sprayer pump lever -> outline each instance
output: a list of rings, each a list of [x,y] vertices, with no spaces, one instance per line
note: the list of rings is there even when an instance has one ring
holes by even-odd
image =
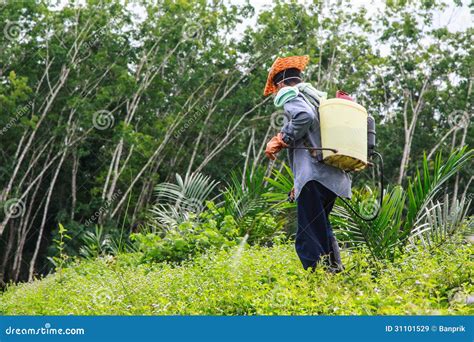
[[[296,149],[313,150],[317,150],[319,151],[326,150],[330,151],[334,153],[338,153],[338,150],[336,149],[331,148],[327,148],[309,147],[288,147],[288,149]]]

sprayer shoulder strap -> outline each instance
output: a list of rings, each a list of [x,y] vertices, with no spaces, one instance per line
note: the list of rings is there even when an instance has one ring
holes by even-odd
[[[314,109],[315,118],[319,123],[319,108],[320,104],[319,101],[307,93],[301,91],[300,94],[303,99],[310,107]]]
[[[300,93],[305,101],[310,104],[310,105],[315,107],[316,110],[318,110],[320,105],[320,102],[315,98],[303,90],[304,91],[300,91]]]
[[[308,94],[304,94],[303,92],[299,92],[305,102],[312,108],[314,109],[314,113],[315,117],[314,117],[313,121],[319,122],[319,101]],[[320,151],[311,149],[313,147],[318,147],[316,143],[311,141],[308,135],[307,134],[304,138],[304,143],[303,141],[304,146],[308,148],[308,152],[309,152],[311,156],[320,162],[322,162],[322,154]],[[311,131],[315,128],[310,128]],[[312,98],[315,101],[311,101]]]
[[[300,94],[303,99],[310,107],[314,109],[314,113],[316,121],[317,122],[319,122],[319,101],[308,94],[304,94],[303,92],[300,92]]]

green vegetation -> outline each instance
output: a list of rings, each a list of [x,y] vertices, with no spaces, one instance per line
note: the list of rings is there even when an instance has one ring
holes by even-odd
[[[200,222],[191,218],[187,221],[180,224],[174,229],[169,230],[162,234],[152,232],[132,234],[131,239],[137,242],[139,249],[144,252],[143,261],[153,261],[157,262],[168,261],[178,262],[194,256],[194,255],[212,247],[219,248],[235,246],[238,229],[234,219],[230,216],[226,216],[221,225],[215,220],[213,215],[214,205],[209,203],[211,210],[200,214],[199,217]]]
[[[297,314],[432,314],[474,314],[473,308],[465,304],[466,296],[474,291],[473,277],[474,263],[471,257],[474,247],[461,241],[458,237],[431,253],[423,249],[410,251],[394,263],[373,261],[368,253],[361,251],[343,252],[343,259],[347,268],[342,274],[332,275],[319,268],[314,274],[303,270],[291,244],[283,243],[268,247],[242,245],[226,250],[212,251],[176,266],[168,263],[141,264],[141,253],[102,257],[95,260],[79,262],[64,270],[62,278],[55,273],[35,282],[10,287],[0,298],[0,314],[66,315],[71,314],[159,315],[172,314],[250,315]]]
[[[283,230],[290,236],[294,228],[293,214],[280,206],[270,209],[267,201],[286,201],[285,191],[264,198],[272,171],[284,171],[282,152],[275,163],[269,163],[262,150],[268,140],[281,129],[283,117],[262,93],[269,69],[277,56],[309,54],[310,62],[303,78],[332,97],[339,88],[350,93],[377,121],[377,150],[384,156],[386,184],[391,184],[384,220],[368,226],[340,208],[339,213],[346,218],[346,241],[360,240],[377,258],[394,258],[397,252],[392,243],[417,225],[421,234],[430,220],[436,223],[445,212],[455,212],[463,195],[472,194],[474,168],[465,168],[454,172],[433,203],[422,195],[430,190],[425,179],[421,187],[409,180],[423,164],[423,153],[431,173],[436,167],[435,154],[441,150],[445,156],[473,143],[472,96],[472,25],[457,32],[437,21],[440,13],[456,13],[463,2],[450,2],[450,9],[441,1],[382,1],[369,8],[355,6],[348,1],[277,1],[257,12],[250,2],[194,0],[90,0],[79,3],[75,1],[17,1],[0,1],[0,220],[0,288],[5,283],[27,281],[55,270],[64,256],[93,256],[127,250],[129,234],[142,232],[138,227],[152,224],[151,231],[160,235],[188,220],[190,214],[206,202],[192,191],[185,193],[187,202],[176,201],[169,207],[157,193],[160,183],[166,191],[181,191],[196,173],[210,179],[207,200],[225,201],[223,215],[234,218],[241,238],[248,234],[248,243],[264,243]],[[375,188],[371,169],[353,176],[355,185],[361,194],[359,208],[364,212],[365,188]],[[401,231],[389,222],[400,214],[400,206],[404,206],[400,221],[409,218]],[[70,239],[60,236],[59,223],[67,228]],[[269,216],[277,223],[258,224]],[[381,231],[387,233],[379,244],[376,237]],[[449,201],[444,198],[445,186],[449,189]],[[407,190],[410,183],[415,192]]]
[[[89,0],[79,6],[74,0],[55,7],[52,1],[0,1],[0,221],[0,290],[0,314],[472,314],[473,307],[466,304],[466,296],[473,296],[473,246],[464,242],[466,235],[474,233],[471,204],[474,184],[472,107],[473,27],[454,32],[434,21],[448,6],[440,1],[386,1],[371,15],[365,7],[352,6],[348,1],[310,1],[305,5],[289,0],[277,1],[257,14],[250,2],[237,5],[223,1],[193,0]],[[349,204],[365,216],[380,208],[380,215],[372,221],[361,220],[343,201],[337,200],[330,219],[342,250],[346,271],[332,276],[319,267],[314,274],[303,270],[292,245],[295,228],[295,205],[286,201],[294,182],[283,151],[275,162],[268,162],[263,152],[264,144],[281,129],[284,117],[262,93],[268,70],[277,56],[309,54],[310,62],[303,78],[332,97],[338,88],[346,91],[374,117],[377,123],[377,151],[384,156],[386,192],[377,194],[375,181],[377,166],[353,174],[353,197]],[[383,205],[378,209],[377,196],[381,195]],[[464,4],[456,0],[452,10]],[[240,24],[256,22],[244,29]]]
[[[447,189],[445,184],[474,159],[474,150],[464,147],[453,152],[444,159],[439,152],[430,166],[425,154],[421,170],[416,170],[416,176],[408,184],[405,190],[401,185],[386,189],[377,219],[370,221],[363,220],[352,211],[345,202],[339,200],[334,207],[333,225],[340,240],[351,246],[365,246],[369,251],[373,258],[394,260],[404,249],[407,244],[413,244],[420,241],[425,248],[434,248],[441,245],[445,239],[456,232],[464,224],[471,202],[470,195],[463,194],[459,201],[450,201],[448,193],[440,197],[440,192]],[[379,207],[378,194],[369,189],[354,189],[350,204],[360,213],[374,211]],[[286,177],[280,172],[274,171],[275,179],[271,180],[272,188],[269,198],[280,198],[291,189],[291,174]],[[283,192],[278,195],[278,190]]]
[[[412,183],[418,186],[414,190],[410,182],[408,202],[404,202],[404,190],[399,186],[386,194],[380,216],[371,223],[356,221],[341,205],[332,219],[336,235],[343,244],[343,260],[346,270],[333,276],[320,266],[314,273],[303,270],[294,250],[289,233],[282,230],[286,215],[294,209],[281,201],[292,172],[274,172],[274,177],[264,185],[262,172],[257,170],[253,176],[244,177],[245,183],[238,183],[236,177],[224,188],[221,202],[207,201],[205,207],[200,206],[209,194],[207,185],[214,183],[207,177],[197,174],[184,180],[177,176],[178,185],[167,183],[156,187],[168,200],[164,204],[151,210],[148,222],[121,247],[99,227],[83,241],[81,257],[71,258],[64,254],[64,238],[55,241],[61,257],[54,258],[57,272],[27,284],[10,285],[0,298],[0,313],[7,314],[213,314],[234,315],[261,314],[469,314],[474,312],[465,299],[473,292],[474,246],[465,241],[464,236],[472,222],[464,218],[470,201],[457,203],[456,211],[449,211],[439,202],[430,201],[454,173],[473,158],[473,151],[460,150],[453,153],[444,162],[439,155],[432,169],[425,163],[422,178],[419,173]],[[374,194],[356,191],[352,203],[361,209],[360,203],[373,198]],[[60,224],[60,237],[69,238],[67,229]],[[416,225],[407,225],[410,217],[416,217]],[[410,203],[416,196],[418,213]],[[188,201],[191,197],[200,201]]]

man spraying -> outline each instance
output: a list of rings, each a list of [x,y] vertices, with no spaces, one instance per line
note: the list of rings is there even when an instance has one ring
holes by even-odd
[[[337,196],[351,198],[351,180],[348,174],[341,169],[323,163],[320,151],[310,148],[321,147],[321,142],[318,107],[321,100],[326,98],[326,93],[316,90],[311,84],[302,82],[301,73],[309,62],[309,56],[293,56],[284,58],[277,58],[270,69],[264,91],[264,96],[275,94],[274,103],[277,107],[283,107],[287,119],[280,132],[268,142],[265,153],[268,158],[274,160],[276,154],[284,148],[288,148],[290,166],[294,175],[294,187],[290,195],[296,200],[298,224],[295,242],[295,249],[305,269],[310,268],[314,269],[322,259],[327,264],[329,272],[339,272],[343,270],[338,245],[333,233],[329,220],[329,216]]]

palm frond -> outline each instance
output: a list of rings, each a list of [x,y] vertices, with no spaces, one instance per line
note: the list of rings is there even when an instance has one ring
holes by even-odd
[[[287,200],[288,194],[293,187],[294,181],[294,177],[292,171],[288,165],[283,164],[284,171],[283,172],[277,169],[272,169],[272,177],[266,177],[265,180],[269,185],[270,188],[268,192],[263,195],[268,202],[273,204],[283,209],[284,208],[295,207],[295,203],[288,203]]]
[[[431,174],[426,154],[424,155],[422,171],[418,170],[414,182],[410,181],[407,188],[408,204],[405,224],[405,228],[412,229],[419,217],[425,213],[425,209],[439,193],[443,185],[474,157],[474,149],[468,150],[466,146],[457,150],[450,155],[446,161],[443,161],[441,153],[438,153],[433,163],[433,170]],[[423,177],[420,176],[422,172]]]
[[[265,202],[261,195],[265,192],[264,177],[264,170],[258,167],[251,176],[249,171],[245,175],[234,173],[231,175],[231,179],[224,194],[226,213],[229,214],[234,215],[234,218],[240,219],[257,211],[261,211],[265,206]],[[242,177],[244,178],[242,182]]]
[[[150,210],[150,220],[157,226],[162,229],[167,230],[176,228],[179,224],[189,219],[191,215],[198,215],[204,208],[204,204],[211,194],[219,182],[213,180],[208,176],[198,173],[188,174],[183,178],[178,174],[176,174],[176,184],[167,182],[159,184],[154,188],[157,196],[156,203]]]
[[[229,215],[233,217],[238,224],[241,236],[249,234],[249,242],[253,242],[257,240],[269,238],[268,234],[272,232],[261,230],[266,225],[262,225],[261,219],[270,212],[277,213],[278,209],[269,205],[264,195],[268,192],[269,188],[265,180],[265,168],[257,168],[251,172],[247,170],[245,174],[232,173],[230,180],[222,196],[223,202],[219,204],[223,209],[223,216]],[[273,229],[277,229],[279,224]]]
[[[102,226],[97,225],[94,231],[86,231],[81,238],[82,244],[79,251],[80,255],[86,258],[95,258],[104,253],[110,251],[111,238],[109,234],[107,234]]]
[[[210,179],[211,178],[200,173],[193,174],[186,174],[184,179],[178,174],[176,174],[176,184],[172,183],[160,183],[154,188],[157,196],[157,200],[166,200],[174,203],[178,203],[185,199],[193,199],[201,202],[207,199],[219,182]]]
[[[419,245],[425,248],[430,248],[438,246],[448,239],[448,238],[456,233],[464,225],[469,208],[472,200],[463,197],[459,200],[455,200],[452,206],[448,195],[446,194],[443,201],[431,201],[428,206],[424,206],[423,213],[417,216],[417,220],[413,229],[411,232],[409,241],[412,247]]]
[[[395,187],[383,197],[383,204],[378,216],[374,221],[366,221],[357,216],[344,202],[338,200],[334,207],[333,212],[333,226],[338,237],[342,242],[355,247],[365,245],[370,251],[374,257],[382,259],[386,258],[393,259],[399,245],[407,235],[401,228],[401,220],[405,199],[405,195],[401,187]],[[369,193],[365,197],[360,195],[353,196],[350,205],[360,212],[363,206],[362,203],[367,200],[367,196],[371,196],[373,201],[375,201],[375,194]]]

